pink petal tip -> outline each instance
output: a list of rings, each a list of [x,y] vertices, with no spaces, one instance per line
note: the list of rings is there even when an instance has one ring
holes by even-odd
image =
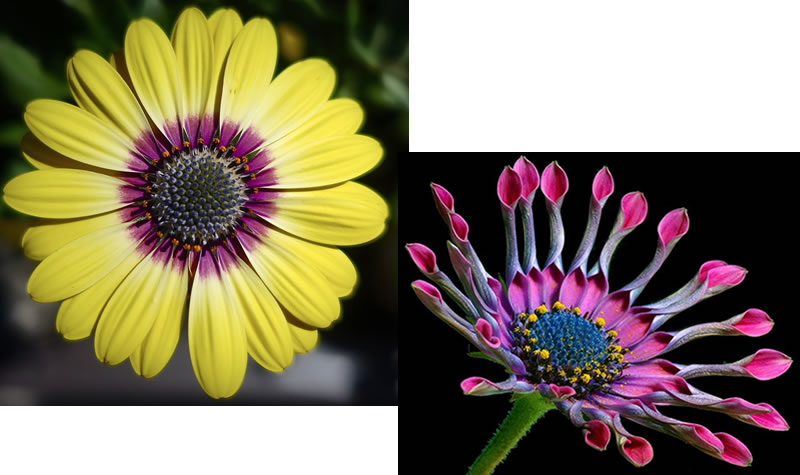
[[[545,169],[542,175],[542,190],[548,200],[557,203],[566,193],[568,189],[568,181],[565,171],[555,162],[551,162]]]
[[[437,271],[436,258],[434,252],[424,245],[416,243],[411,243],[406,245],[406,249],[417,266],[423,273],[433,273]]]

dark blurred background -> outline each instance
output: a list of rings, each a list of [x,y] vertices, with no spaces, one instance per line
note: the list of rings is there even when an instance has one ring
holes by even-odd
[[[362,133],[378,138],[386,149],[383,163],[360,181],[379,191],[390,204],[391,218],[386,235],[369,245],[345,249],[359,270],[360,282],[353,296],[342,302],[342,318],[320,334],[320,345],[308,355],[297,355],[294,364],[280,375],[267,372],[251,360],[242,389],[227,404],[397,404],[397,156],[408,149],[408,11],[406,2],[295,0],[194,1],[150,0],[55,0],[5,3],[0,20],[0,177],[1,183],[32,169],[19,152],[19,143],[27,129],[21,117],[27,102],[40,97],[73,102],[66,84],[65,69],[68,58],[78,49],[87,48],[105,57],[120,47],[129,21],[146,15],[168,32],[182,9],[194,4],[208,16],[219,7],[234,7],[245,22],[253,16],[268,16],[278,32],[280,53],[276,73],[297,60],[311,56],[326,58],[337,71],[336,97],[353,97],[364,106],[366,118]],[[113,368],[102,365],[94,357],[92,338],[77,342],[64,341],[55,331],[56,304],[36,304],[25,294],[26,281],[36,263],[22,256],[20,238],[33,219],[11,209],[0,200],[0,404],[213,404],[196,382],[189,359],[185,331],[172,359],[163,372],[152,380],[139,379],[125,363]]]

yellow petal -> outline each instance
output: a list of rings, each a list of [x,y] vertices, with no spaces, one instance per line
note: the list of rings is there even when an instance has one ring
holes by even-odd
[[[84,290],[101,279],[123,261],[129,254],[133,253],[140,239],[132,234],[129,222],[100,229],[77,239],[62,247],[46,258],[35,268],[28,282],[27,291],[36,302],[52,302],[68,298]]]
[[[338,248],[324,246],[307,243],[309,261],[327,280],[337,297],[343,297],[349,295],[352,291],[357,283],[358,277],[355,267],[348,257]]]
[[[56,320],[56,330],[69,340],[76,340],[85,338],[90,335],[103,308],[116,288],[128,274],[144,257],[144,253],[134,252],[128,255],[120,264],[95,284],[78,294],[63,301],[60,305]]]
[[[335,187],[314,190],[287,192],[281,193],[279,198],[273,201],[274,207],[266,219],[275,225],[291,233],[306,239],[325,244],[336,245],[353,245],[363,243],[375,238],[383,232],[388,214],[388,207],[381,197],[366,186],[353,182],[348,182]]]
[[[36,260],[42,260],[68,243],[91,232],[120,223],[122,218],[115,211],[87,218],[81,218],[34,226],[30,227],[23,235],[22,244],[26,257]]]
[[[218,9],[209,17],[208,21],[209,29],[211,33],[213,44],[212,80],[210,90],[212,92],[209,97],[206,108],[206,113],[211,114],[215,114],[216,98],[218,85],[222,78],[222,67],[231,45],[234,39],[242,29],[243,25],[242,21],[237,12],[231,9]]]
[[[315,347],[318,342],[318,330],[309,330],[290,324],[289,328],[292,338],[293,350],[297,353],[305,354]]]
[[[4,189],[4,198],[7,204],[18,211],[35,216],[49,218],[69,218],[89,216],[106,212],[125,206],[123,187],[126,183],[114,177],[82,170],[53,168],[51,169],[39,170],[19,175],[7,183]]]
[[[183,313],[188,290],[189,276],[186,264],[186,259],[178,258],[173,258],[170,264],[170,268],[160,301],[153,301],[151,307],[156,314],[155,322],[143,342],[130,357],[131,364],[135,372],[143,377],[150,378],[156,376],[166,365],[174,352],[179,339]]]
[[[97,54],[87,50],[80,50],[70,60],[67,67],[67,73],[68,83],[75,99],[79,106],[103,120],[121,134],[135,142],[144,134],[150,134],[150,127],[142,110],[133,93],[114,67]]]
[[[258,118],[266,102],[266,90],[274,71],[277,55],[277,41],[275,31],[271,23],[263,18],[255,18],[248,21],[236,37],[230,49],[225,67],[220,107],[221,137],[235,134],[239,128],[247,128],[253,120]],[[227,127],[224,122],[232,122]]]
[[[266,90],[266,100],[264,105],[263,114],[256,126],[260,134],[270,142],[274,141],[296,129],[323,105],[333,91],[335,80],[335,74],[332,67],[324,60],[313,58],[294,63],[279,74]]]
[[[360,135],[351,135],[324,139],[295,149],[284,155],[275,155],[275,160],[268,166],[274,169],[278,183],[277,188],[302,188],[326,186],[344,182],[362,175],[377,165],[384,153],[380,145],[374,138]]]
[[[185,300],[185,295],[179,296],[177,292],[165,295],[169,285],[171,269],[165,259],[164,253],[157,249],[142,259],[138,264],[125,278],[108,301],[100,317],[95,334],[94,347],[98,360],[111,365],[116,365],[128,358],[141,344],[150,331],[160,312],[170,311],[175,299]],[[168,243],[167,254],[173,249]]]
[[[305,242],[275,230],[265,237],[257,244],[245,249],[250,261],[263,281],[282,306],[303,322],[314,327],[326,327],[339,316],[340,308],[338,299],[325,278],[311,263],[314,255]]]
[[[197,379],[207,394],[214,398],[223,398],[232,396],[239,388],[243,380],[246,368],[247,354],[245,327],[242,316],[233,311],[234,305],[231,295],[232,290],[224,277],[220,275],[218,269],[208,254],[201,258],[193,283],[188,315],[188,337],[191,361]]]
[[[186,108],[186,115],[184,119],[184,125],[191,138],[194,135],[211,93],[213,58],[213,45],[207,20],[199,9],[191,7],[184,10],[179,17],[174,27],[171,40],[176,54],[180,81],[183,88],[184,101]],[[188,118],[196,118],[198,123],[193,125],[195,130],[191,130],[187,122]]]
[[[41,170],[52,168],[70,168],[86,170],[104,174],[115,173],[103,168],[96,167],[70,158],[59,153],[48,147],[37,138],[31,132],[27,132],[23,137],[21,144],[21,150],[25,159],[36,168]]]
[[[24,116],[25,122],[33,133],[48,147],[74,160],[106,169],[121,171],[142,170],[146,169],[146,164],[134,155],[132,142],[102,120],[88,112],[77,107],[63,102],[46,99],[39,99],[28,104]]]
[[[330,137],[349,135],[353,134],[360,128],[364,115],[363,110],[357,102],[351,99],[339,98],[328,101],[299,127],[282,138],[269,145],[270,152],[276,156],[286,155],[295,148]]]
[[[238,258],[231,256],[231,261],[236,263],[226,267],[228,278],[235,292],[234,297],[235,306],[233,310],[243,316],[246,328],[248,353],[262,366],[271,371],[281,371],[291,364],[293,356],[291,337],[287,322],[282,311],[270,292],[252,269]],[[227,252],[222,249],[218,252]]]
[[[175,53],[166,35],[155,23],[148,19],[142,19],[132,22],[126,33],[124,51],[128,72],[134,88],[145,110],[155,124],[174,145],[182,143],[178,119],[183,116],[183,97],[178,77],[178,68]]]

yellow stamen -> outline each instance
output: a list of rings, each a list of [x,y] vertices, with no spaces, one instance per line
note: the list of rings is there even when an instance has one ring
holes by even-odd
[[[548,311],[547,307],[543,304],[541,305],[535,309],[535,313],[538,315],[541,315],[547,313]]]
[[[548,350],[542,350],[540,354],[540,357],[543,359],[548,359],[550,354]]]
[[[524,337],[525,336],[529,336],[531,332],[530,330],[526,328],[522,332]]]
[[[607,334],[613,338],[615,338],[619,335],[618,334],[616,331],[612,330],[608,331]]]
[[[581,379],[584,384],[588,384],[590,382],[591,378],[589,374],[583,374],[581,377]]]
[[[577,315],[580,315],[581,313],[581,311],[579,307],[575,307],[573,310],[573,313]]]
[[[605,321],[603,318],[599,317],[595,320],[595,324],[598,328],[602,328],[604,327],[606,322]]]
[[[561,301],[556,301],[553,305],[553,309],[554,311],[558,311],[562,310],[567,307],[560,302]]]
[[[531,346],[527,345],[525,346],[523,347],[525,348],[523,348],[525,352],[530,352],[531,350]]]
[[[533,314],[532,314],[528,316],[528,322],[533,323],[535,323],[538,319],[537,315]]]

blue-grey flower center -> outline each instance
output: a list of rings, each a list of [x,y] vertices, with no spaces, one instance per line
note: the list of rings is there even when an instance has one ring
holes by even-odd
[[[601,317],[591,321],[585,316],[581,316],[579,308],[570,309],[557,302],[550,311],[543,305],[530,314],[524,313],[517,316],[512,327],[513,342],[512,351],[523,360],[528,371],[528,377],[533,382],[553,383],[574,388],[578,396],[608,388],[608,383],[620,377],[622,370],[625,366],[624,357],[626,350],[616,343],[617,332],[603,330],[604,321]]]
[[[238,220],[244,213],[242,206],[247,201],[246,188],[239,174],[229,167],[229,160],[217,149],[202,147],[198,148],[186,148],[158,162],[156,172],[150,175],[151,189],[148,208],[157,225],[159,231],[184,243],[204,245],[224,238],[232,232]]]

